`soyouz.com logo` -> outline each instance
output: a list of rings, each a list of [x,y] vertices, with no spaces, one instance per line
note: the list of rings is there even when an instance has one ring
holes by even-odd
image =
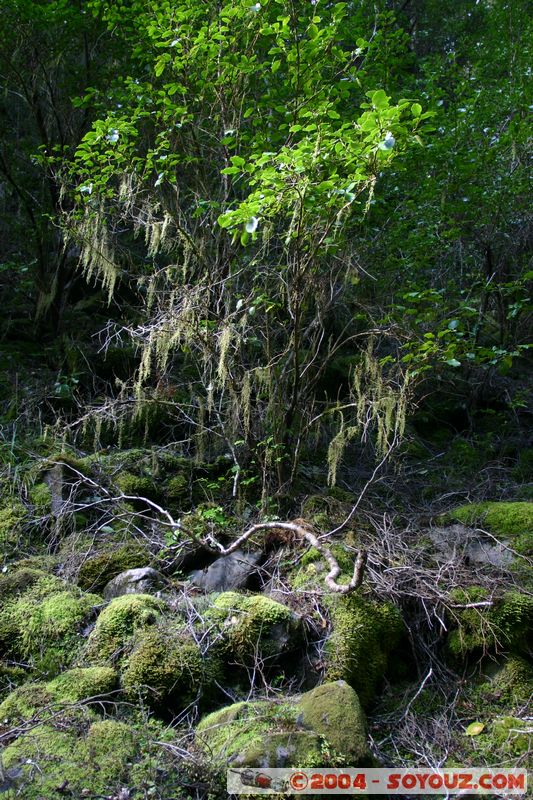
[[[268,768],[262,769],[228,769],[227,778],[227,789],[230,794],[269,794],[282,792],[288,794],[377,794],[420,795],[501,794],[505,796],[524,795],[527,790],[527,774],[525,770],[492,770],[485,768],[468,768],[449,770],[407,769],[355,769],[346,768],[324,769],[294,769]]]

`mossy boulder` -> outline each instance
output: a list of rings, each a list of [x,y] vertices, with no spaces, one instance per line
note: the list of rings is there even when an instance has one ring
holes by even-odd
[[[491,659],[484,669],[484,682],[477,688],[477,693],[484,701],[493,702],[511,707],[524,707],[529,704],[533,695],[533,668],[529,662],[519,656],[511,656],[502,664]]]
[[[8,571],[0,575],[0,610],[11,600],[27,591],[39,580],[47,577],[47,573],[40,569],[30,566],[22,566],[16,564],[8,567]]]
[[[456,660],[461,660],[470,655],[478,655],[485,652],[512,651],[519,653],[527,653],[530,647],[533,629],[533,597],[513,591],[493,600],[491,605],[466,608],[460,607],[479,602],[490,602],[488,590],[483,587],[474,586],[466,589],[453,590],[450,594],[450,599],[457,607],[450,616],[450,623],[457,626],[448,634],[447,645],[448,652]]]
[[[366,736],[366,720],[357,693],[343,679],[323,684],[314,688],[301,696],[297,704],[303,715],[303,722],[325,738],[334,751],[353,759],[354,765],[370,764],[370,759]]]
[[[32,682],[19,687],[9,694],[0,705],[0,724],[9,725],[17,725],[24,721],[32,718],[43,708],[52,703],[54,699],[54,695],[49,689],[46,683],[42,682]]]
[[[149,595],[138,595],[124,595],[113,600],[103,609],[98,617],[94,630],[90,634],[86,650],[86,657],[90,662],[101,663],[121,661],[131,642],[133,636],[138,630],[155,625],[165,607],[164,602]]]
[[[78,574],[78,585],[84,590],[96,592],[101,592],[108,583],[119,574],[129,569],[139,568],[147,565],[152,558],[144,546],[133,543],[120,546],[115,549],[108,549],[88,559],[80,566]]]
[[[37,574],[34,570],[19,570],[11,576],[11,598],[2,604],[0,612],[0,645],[6,654],[19,657],[30,663],[33,667],[49,675],[54,675],[71,664],[83,642],[82,630],[103,600],[97,595],[84,593],[54,576]],[[26,577],[29,581],[25,590],[22,582]]]
[[[48,514],[51,510],[52,504],[52,493],[50,488],[46,482],[40,482],[33,485],[29,491],[29,498],[37,514],[42,515]]]
[[[17,501],[12,501],[0,507],[0,552],[5,556],[12,552],[16,548],[20,541],[23,531],[23,525],[27,517],[27,512],[23,505]]]
[[[456,508],[444,516],[445,520],[457,521],[470,526],[482,526],[499,538],[509,540],[516,551],[529,556],[533,553],[533,502],[524,502],[486,502],[467,504]]]
[[[27,674],[26,670],[21,667],[7,661],[0,660],[0,701],[7,695],[20,685],[26,680]]]
[[[366,740],[366,727],[365,718],[356,694],[345,682],[339,681],[332,684],[325,684],[302,695],[277,701],[241,702],[212,713],[202,719],[197,728],[197,744],[218,764],[228,764],[234,766],[275,767],[337,765],[363,766],[372,763]]]
[[[533,744],[533,735],[529,721],[513,717],[503,717],[494,720],[491,726],[491,733],[498,752],[515,756],[521,756],[531,751]]]
[[[399,643],[404,632],[404,625],[398,609],[390,603],[380,603],[355,593],[345,596],[332,596],[327,599],[332,629],[325,646],[326,679],[330,681],[345,680],[355,689],[363,705],[368,706],[387,670],[390,654]]]
[[[181,501],[187,498],[189,494],[189,480],[186,474],[181,473],[173,476],[165,483],[164,490],[165,495],[169,500],[177,502]]]
[[[130,472],[124,471],[115,476],[114,482],[118,488],[124,495],[135,498],[146,498],[150,500],[157,501],[160,496],[154,480],[149,477],[136,475]]]
[[[64,672],[47,684],[47,688],[56,697],[64,701],[74,702],[90,698],[95,700],[111,693],[117,688],[117,675],[114,669],[104,666],[97,667],[73,668]]]
[[[92,667],[88,668],[76,668],[66,671],[49,683],[39,682],[28,683],[12,691],[0,705],[0,723],[17,724],[36,715],[44,708],[48,708],[50,714],[55,712],[65,704],[69,705],[76,702],[90,700],[95,702],[113,691],[117,685],[117,675],[113,669],[105,667]]]
[[[209,619],[216,623],[224,638],[227,657],[236,665],[248,666],[258,657],[264,660],[267,666],[297,648],[300,634],[300,620],[290,609],[278,602],[264,595],[246,595],[235,592],[225,592],[217,596],[208,614]]]
[[[73,715],[71,720],[62,719],[60,724],[55,726],[51,723],[36,727],[20,737],[3,751],[3,764],[6,769],[20,768],[23,772],[17,781],[21,795],[27,800],[58,799],[65,796],[82,797],[87,794],[109,796],[119,790],[127,778],[129,765],[138,752],[135,732],[127,724],[109,719],[95,719],[89,712],[84,715]]]
[[[165,709],[180,710],[197,700],[209,694],[216,679],[220,680],[222,671],[215,657],[204,656],[194,639],[186,633],[174,630],[167,625],[154,627],[139,631],[134,640],[132,651],[123,665],[121,679],[122,686],[126,697],[134,701],[141,699],[157,710]]]

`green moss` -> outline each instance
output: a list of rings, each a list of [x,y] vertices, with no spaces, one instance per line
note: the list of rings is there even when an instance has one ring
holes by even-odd
[[[265,701],[256,702],[242,702],[213,713],[202,719],[197,728],[196,741],[200,748],[207,752],[216,765],[228,764],[234,766],[280,767],[294,765],[313,760],[316,766],[320,763],[321,747],[321,738],[297,723],[298,716],[296,707],[287,702],[276,704]]]
[[[485,527],[496,536],[511,540],[514,549],[527,555],[533,553],[533,502],[484,502],[460,506],[446,515],[449,520],[455,520],[467,525],[477,525]]]
[[[506,697],[514,704],[525,704],[529,702],[533,696],[533,668],[530,663],[517,656],[508,659],[504,666],[496,675],[493,684],[496,690]]]
[[[68,666],[73,660],[82,643],[80,631],[95,609],[102,601],[98,595],[85,594],[75,587],[70,586],[55,576],[36,577],[33,571],[29,571],[34,583],[3,605],[0,615],[0,638],[9,652],[31,663],[35,668],[52,675]],[[26,571],[22,570],[14,574],[14,578],[19,581]]]
[[[114,479],[115,484],[124,495],[138,497],[145,497],[152,500],[156,500],[159,496],[154,481],[148,477],[136,475],[130,472],[125,471],[118,474]]]
[[[303,502],[301,510],[301,516],[322,531],[328,530],[344,521],[346,517],[346,503],[329,494],[327,495],[311,495]]]
[[[500,598],[495,600],[493,606],[485,607],[457,609],[452,618],[457,627],[449,633],[447,644],[448,650],[454,659],[462,659],[471,654],[508,650],[527,653],[533,628],[533,597],[517,592],[507,592]],[[450,599],[457,604],[465,604],[481,601],[488,597],[488,591],[480,587],[471,587],[467,589],[454,590],[450,595]]]
[[[135,545],[125,545],[114,550],[110,550],[100,553],[84,562],[81,566],[78,573],[78,584],[83,590],[102,591],[108,582],[122,572],[126,570],[145,566],[149,564],[151,558],[149,553],[143,546]]]
[[[0,608],[13,598],[18,596],[26,591],[34,585],[39,580],[47,577],[47,574],[41,570],[33,567],[20,567],[16,564],[9,567],[7,572],[0,575]]]
[[[244,595],[233,592],[226,592],[217,597],[208,616],[217,622],[224,635],[227,653],[233,663],[247,665],[258,656],[264,659],[271,660],[294,648],[298,644],[299,623],[297,617],[285,606],[263,595]]]
[[[34,485],[29,492],[29,498],[35,509],[38,514],[43,515],[50,512],[52,501],[52,494],[48,484],[41,482]]]
[[[531,726],[527,721],[512,717],[504,717],[493,721],[491,728],[492,737],[497,747],[497,752],[509,754],[515,756],[520,756],[530,751],[533,744],[533,735],[531,732]]]
[[[189,481],[186,475],[182,474],[178,474],[169,479],[166,483],[165,488],[165,496],[171,500],[181,500],[187,497],[189,490]]]
[[[332,632],[325,645],[326,667],[326,679],[330,681],[345,680],[355,689],[365,707],[370,702],[387,669],[389,654],[400,641],[404,628],[399,611],[391,604],[374,602],[355,593],[347,596],[333,596],[328,599],[332,628]]]
[[[78,725],[54,727],[50,724],[37,727],[19,738],[3,752],[3,761],[6,768],[22,764],[24,772],[20,782],[25,800],[40,800],[45,797],[50,799],[63,797],[67,790],[72,797],[81,797],[87,793],[107,796],[116,792],[126,779],[129,763],[137,753],[136,735],[126,724],[112,720],[96,720],[87,726],[87,720],[77,720]],[[85,729],[79,730],[82,725]]]
[[[135,701],[141,698],[155,708],[170,707],[174,710],[183,709],[198,698],[210,688],[215,677],[221,678],[212,667],[212,662],[203,657],[199,647],[191,637],[175,632],[163,626],[138,632],[132,650],[124,665],[122,673],[122,685],[126,696]]]
[[[310,547],[302,556],[299,563],[302,567],[306,567],[315,562],[320,561],[322,557],[318,549],[314,547]]]
[[[74,702],[91,698],[97,698],[113,692],[117,685],[117,674],[111,667],[89,667],[87,668],[74,668],[66,671],[47,684],[47,688],[55,697],[64,701]]]
[[[0,553],[7,554],[12,551],[18,544],[22,533],[22,527],[26,517],[26,511],[20,502],[15,501],[0,507]]]
[[[338,753],[349,757],[355,766],[369,765],[371,760],[366,739],[366,719],[356,692],[344,681],[340,680],[335,682],[323,684],[302,695],[298,702],[298,707],[303,713],[303,723],[324,736],[331,747]]]
[[[42,710],[47,709],[49,716],[58,712],[64,704],[68,706],[79,701],[91,699],[95,701],[113,691],[117,684],[117,676],[113,669],[105,667],[92,667],[88,668],[76,668],[66,671],[53,680],[47,683],[38,682],[28,683],[15,689],[0,705],[0,721],[12,724],[17,724],[38,714],[40,719],[45,719],[46,713]]]
[[[197,728],[197,743],[218,763],[226,763],[236,766],[277,767],[281,766],[362,765],[371,763],[365,735],[365,719],[355,692],[344,681],[320,686],[297,698],[284,698],[277,702],[262,701],[238,703],[215,712],[203,718]]]
[[[45,683],[29,683],[19,687],[9,694],[7,698],[0,704],[0,723],[8,725],[16,725],[35,716],[40,709],[48,705],[54,700],[54,696]]]
[[[27,674],[26,670],[20,667],[4,661],[0,661],[0,701],[26,680]]]
[[[110,659],[115,660],[122,658],[124,654],[124,649],[131,641],[133,634],[140,629],[155,624],[164,608],[164,602],[149,595],[125,595],[112,600],[109,604],[100,614],[88,641],[86,655],[89,660],[99,663],[104,663]]]
[[[476,692],[483,702],[493,702],[513,708],[528,705],[533,695],[533,667],[524,659],[518,656],[511,656],[504,664],[496,667],[489,679],[478,687]]]

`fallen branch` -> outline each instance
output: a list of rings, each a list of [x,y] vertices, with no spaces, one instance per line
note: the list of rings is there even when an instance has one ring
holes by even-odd
[[[204,543],[209,547],[217,551],[222,555],[228,555],[235,551],[255,533],[261,530],[278,529],[290,531],[308,542],[319,551],[331,569],[324,579],[327,587],[333,592],[343,594],[349,594],[360,586],[363,579],[367,556],[364,550],[359,551],[355,560],[353,575],[350,581],[345,584],[338,584],[337,579],[341,573],[341,568],[329,548],[323,544],[311,530],[301,524],[294,522],[263,522],[252,526],[226,548],[211,535],[207,536]]]

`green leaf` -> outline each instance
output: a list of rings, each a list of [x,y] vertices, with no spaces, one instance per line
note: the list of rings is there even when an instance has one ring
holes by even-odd
[[[416,117],[420,117],[420,116],[422,112],[422,106],[418,103],[413,103],[411,107],[411,111],[413,116]]]
[[[481,722],[477,721],[472,723],[467,727],[465,731],[465,735],[472,736],[476,736],[480,734],[485,728],[485,724]]]
[[[454,358],[449,358],[445,363],[452,367],[456,368],[461,366],[461,362]]]

